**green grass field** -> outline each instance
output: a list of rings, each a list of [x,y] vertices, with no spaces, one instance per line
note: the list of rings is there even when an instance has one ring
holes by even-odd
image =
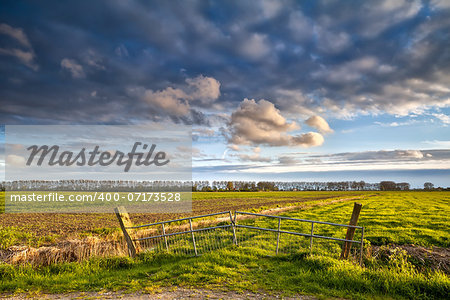
[[[81,263],[65,263],[45,267],[15,266],[0,263],[0,292],[52,292],[115,290],[140,291],[154,293],[163,287],[178,286],[200,288],[211,288],[242,291],[261,291],[288,294],[311,294],[326,297],[340,297],[356,299],[377,298],[412,299],[447,299],[450,291],[449,274],[422,265],[401,251],[394,251],[389,255],[377,258],[370,255],[370,248],[390,244],[411,244],[432,247],[449,248],[450,192],[375,192],[359,200],[364,205],[358,223],[366,228],[365,235],[366,247],[363,268],[351,261],[344,261],[337,259],[340,244],[335,242],[335,247],[326,247],[326,251],[320,251],[320,242],[313,244],[317,251],[311,257],[307,248],[299,248],[296,253],[276,255],[261,242],[233,246],[197,257],[184,257],[168,254],[143,254],[134,259],[122,257],[110,258],[94,258]],[[354,200],[325,205],[326,200],[318,200],[324,193],[307,192],[304,196],[315,198],[317,206],[284,212],[284,216],[340,223],[348,223]],[[194,193],[194,199],[230,199],[230,193]],[[318,227],[317,231],[341,237],[346,231]],[[277,199],[281,194],[268,192],[250,196],[248,198],[263,197]],[[272,221],[261,221],[260,225],[273,226]]]
[[[4,214],[0,215],[0,249],[5,249],[10,246],[18,244],[25,244],[35,247],[48,245],[71,238],[81,238],[98,233],[106,233],[116,230],[118,225],[116,216],[110,208],[111,213],[97,214],[93,213],[85,214],[57,214],[53,213],[45,214],[40,213]],[[131,214],[133,223],[139,225],[158,221],[175,219],[190,216],[201,215],[216,212],[232,210],[258,211],[277,207],[296,206],[306,206],[311,204],[326,203],[336,198],[345,198],[366,195],[362,192],[241,192],[229,192],[219,193],[197,192],[192,194],[192,213],[144,214]],[[5,200],[4,192],[0,192],[0,203]],[[0,205],[0,214],[4,208]]]

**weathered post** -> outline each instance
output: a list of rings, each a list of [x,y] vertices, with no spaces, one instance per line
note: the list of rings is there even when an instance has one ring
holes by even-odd
[[[193,228],[192,224],[192,220],[193,219],[189,218],[190,231],[191,233],[192,239],[194,250],[195,256],[198,256],[196,244]]]
[[[233,244],[237,245],[236,233],[235,228],[235,224],[233,220],[232,213],[233,212],[229,211],[230,223],[232,228],[233,238]]]
[[[357,224],[360,213],[361,212],[362,204],[358,203],[355,202],[351,218],[349,224],[349,225],[354,226],[358,225]],[[351,242],[344,242],[344,243],[340,258],[343,259],[347,259],[348,257],[353,243]],[[348,227],[345,240],[353,240],[355,229],[354,227]]]
[[[127,230],[127,228],[129,228],[133,226],[129,216],[124,207],[120,205],[120,207],[113,208],[115,212],[122,230],[127,244],[129,255],[131,257],[135,257],[136,255],[136,248],[134,243],[130,235]]]

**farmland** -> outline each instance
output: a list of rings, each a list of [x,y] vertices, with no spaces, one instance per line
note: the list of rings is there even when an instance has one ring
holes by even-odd
[[[69,238],[77,238],[99,234],[106,234],[117,229],[118,225],[116,217],[111,210],[111,214],[44,214],[40,213],[10,214],[2,214],[0,218],[0,225],[2,230],[0,234],[3,238],[0,248],[5,248],[17,243],[38,246],[45,245]],[[250,192],[246,193],[238,192],[215,193],[201,192],[192,193],[192,213],[176,214],[131,214],[132,220],[135,224],[142,224],[194,215],[231,210],[251,210],[256,211],[269,208],[292,206],[302,206],[317,203],[326,203],[334,199],[340,198],[365,197],[369,195],[361,192],[259,192]],[[0,193],[0,200],[4,200],[4,193]]]
[[[280,215],[299,218],[342,223],[348,222],[354,201],[364,204],[358,224],[366,228],[365,235],[364,268],[352,262],[337,259],[336,248],[330,248],[331,253],[315,253],[312,257],[306,249],[299,249],[297,253],[277,255],[257,242],[223,249],[194,258],[190,258],[169,254],[143,254],[134,259],[123,257],[95,258],[79,263],[66,263],[42,267],[0,265],[0,291],[27,291],[31,293],[50,292],[118,290],[154,293],[168,287],[186,287],[260,292],[290,295],[307,294],[321,295],[326,297],[371,298],[439,299],[448,296],[450,285],[448,266],[449,251],[450,197],[449,192],[307,192],[213,193],[193,193],[194,214],[235,209],[259,211],[279,207],[292,206],[292,210],[280,211]],[[72,234],[79,230],[87,234],[101,234],[117,227],[114,215],[99,215],[67,216],[64,222],[56,215],[46,215],[37,235],[41,239],[55,233],[44,226],[60,226],[60,230],[75,225]],[[15,222],[23,216],[3,214],[2,219],[2,232],[6,232],[9,225],[24,229],[31,234],[34,227],[27,227],[26,222]],[[137,224],[158,219],[171,218],[176,216],[132,215],[133,222]],[[426,256],[415,255],[417,249],[425,249]],[[39,221],[39,216],[25,216],[31,220]],[[67,237],[66,233],[61,233],[55,240]],[[336,201],[358,197],[358,200]],[[341,235],[342,231],[328,233]],[[12,244],[22,241],[16,239]],[[315,247],[320,248],[320,242]]]

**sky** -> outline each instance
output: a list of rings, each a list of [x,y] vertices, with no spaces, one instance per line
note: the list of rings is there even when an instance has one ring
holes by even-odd
[[[192,163],[194,180],[228,180],[319,181],[364,180],[371,183],[384,180],[405,181],[418,188],[429,180],[437,186],[450,187],[450,1],[205,1],[25,1],[1,1],[0,18],[0,125],[138,125],[154,122],[181,124],[192,130]]]

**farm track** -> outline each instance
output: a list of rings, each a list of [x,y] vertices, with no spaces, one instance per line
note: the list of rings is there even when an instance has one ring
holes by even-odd
[[[247,291],[242,292],[226,291],[203,289],[193,289],[172,287],[174,288],[158,289],[149,294],[137,293],[107,292],[103,293],[97,292],[68,293],[64,294],[40,294],[35,296],[26,294],[12,295],[5,294],[0,296],[0,299],[20,300],[29,299],[46,299],[50,300],[81,299],[119,299],[142,300],[146,299],[150,300],[181,299],[229,299],[242,300],[247,299],[251,300],[270,299],[282,299],[289,300],[293,299],[306,300],[314,300],[319,298],[311,296],[304,295],[286,296],[282,296],[278,294],[258,293]]]

